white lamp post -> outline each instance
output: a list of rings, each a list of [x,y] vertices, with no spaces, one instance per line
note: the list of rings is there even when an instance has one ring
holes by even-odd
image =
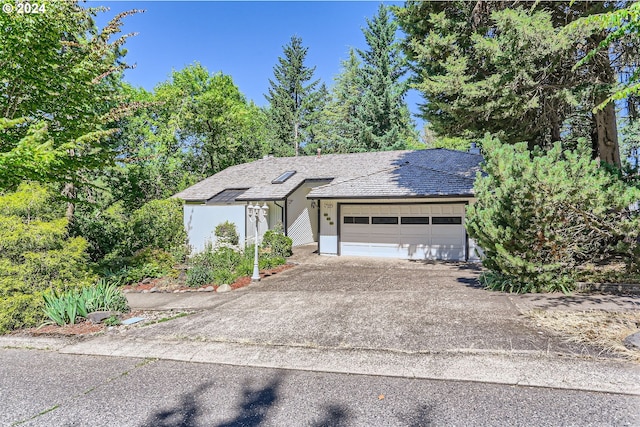
[[[268,207],[265,202],[261,208],[257,202],[253,205],[249,204],[247,207],[247,211],[249,218],[250,222],[255,224],[254,231],[255,231],[254,248],[254,263],[253,274],[251,278],[252,281],[260,281],[259,270],[258,250],[259,242],[259,223],[266,222],[266,216],[268,211]]]

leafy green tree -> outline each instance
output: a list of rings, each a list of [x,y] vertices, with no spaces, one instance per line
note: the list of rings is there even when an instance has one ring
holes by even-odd
[[[364,146],[366,151],[404,149],[409,141],[416,142],[417,138],[404,97],[408,89],[407,81],[401,79],[407,71],[405,58],[396,39],[397,25],[384,5],[380,5],[377,15],[371,20],[367,19],[367,26],[363,31],[368,48],[364,50],[357,50],[362,62],[359,78],[362,90],[362,99],[356,111],[359,133],[357,145]]]
[[[303,46],[301,37],[293,36],[288,44],[283,47],[284,57],[279,57],[278,62],[274,67],[274,78],[269,80],[270,86],[265,97],[270,105],[269,114],[273,129],[273,135],[276,154],[282,155],[293,154],[298,155],[301,146],[308,142],[308,133],[309,121],[314,111],[320,109],[317,104],[318,97],[314,95],[320,80],[313,80],[315,67],[309,68],[305,63],[308,48]]]
[[[123,18],[136,11],[119,14],[100,30],[95,27],[93,17],[102,9],[82,7],[75,2],[43,0],[45,12],[34,14],[0,13],[0,181],[0,189],[14,189],[24,180],[67,184],[68,194],[73,197],[73,186],[85,182],[83,171],[99,169],[113,162],[115,154],[109,140],[114,131],[113,122],[128,111],[128,106],[122,104],[118,88],[121,71],[127,66],[122,62],[122,47],[128,35],[113,38],[119,33]]]
[[[637,264],[640,232],[640,215],[629,211],[630,204],[640,199],[640,190],[626,184],[605,168],[599,168],[597,162],[590,159],[589,148],[582,144],[576,151],[563,150],[559,142],[546,152],[536,148],[532,154],[525,143],[502,144],[496,139],[487,136],[481,143],[485,154],[484,174],[478,176],[474,187],[477,202],[467,208],[466,229],[484,251],[483,263],[492,273],[485,276],[490,287],[513,292],[568,291],[572,289],[579,268],[589,263],[621,257],[631,265]]]
[[[184,151],[186,155],[184,164],[190,172],[203,176],[209,176],[231,166],[259,158],[262,154],[263,148],[260,138],[264,135],[262,119],[265,118],[253,103],[248,103],[230,77],[221,73],[210,74],[207,69],[197,62],[180,71],[174,71],[171,81],[160,84],[156,89],[156,100],[163,105],[159,113],[162,120],[160,131],[165,140],[175,139],[173,148]]]
[[[185,164],[187,151],[177,133],[177,123],[171,121],[171,107],[164,101],[160,101],[155,93],[127,86],[123,86],[129,102],[140,105],[135,112],[117,123],[119,131],[115,136],[118,155],[116,164],[103,170],[95,178],[99,186],[108,190],[104,192],[94,189],[92,197],[100,205],[107,206],[115,201],[123,201],[125,209],[135,210],[151,200],[167,198],[201,179],[203,175],[191,172],[200,168]]]

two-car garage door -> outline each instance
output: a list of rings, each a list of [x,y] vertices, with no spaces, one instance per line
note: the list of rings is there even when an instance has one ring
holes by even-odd
[[[340,255],[391,257],[409,259],[465,260],[466,238],[464,227],[464,214],[465,206],[461,204],[414,204],[394,205],[380,204],[374,205],[354,204],[340,206]]]

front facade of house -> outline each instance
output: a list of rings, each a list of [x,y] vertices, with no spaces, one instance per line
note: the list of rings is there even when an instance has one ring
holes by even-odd
[[[473,183],[482,159],[480,155],[445,149],[379,152],[281,158],[267,157],[257,161],[231,167],[183,191],[175,196],[184,200],[185,225],[193,251],[198,252],[215,239],[214,228],[222,222],[229,221],[236,224],[242,241],[252,243],[255,238],[254,226],[247,214],[248,204],[268,207],[267,222],[259,224],[259,236],[269,229],[280,225],[296,246],[317,242],[320,255],[350,255],[400,258],[405,259],[478,260],[475,244],[467,235],[464,226],[466,205],[474,202]]]

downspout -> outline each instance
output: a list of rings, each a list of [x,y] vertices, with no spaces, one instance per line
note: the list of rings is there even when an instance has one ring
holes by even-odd
[[[318,255],[320,255],[321,251],[320,252],[321,222],[321,208],[320,199],[317,199],[317,225]]]
[[[284,232],[285,236],[288,236],[288,228],[287,224],[288,210],[288,198],[285,198],[284,200],[283,219],[283,224]]]
[[[285,222],[286,224],[285,214],[285,210],[283,206],[279,205],[278,204],[276,201],[273,201],[274,205],[278,206],[281,210],[281,221],[283,225],[285,236],[286,234],[286,227]],[[286,200],[285,198],[285,202],[286,204]]]
[[[466,228],[466,208],[469,204],[468,200],[465,204],[465,211],[463,217],[463,226],[465,237],[465,262],[469,262],[469,237]]]

